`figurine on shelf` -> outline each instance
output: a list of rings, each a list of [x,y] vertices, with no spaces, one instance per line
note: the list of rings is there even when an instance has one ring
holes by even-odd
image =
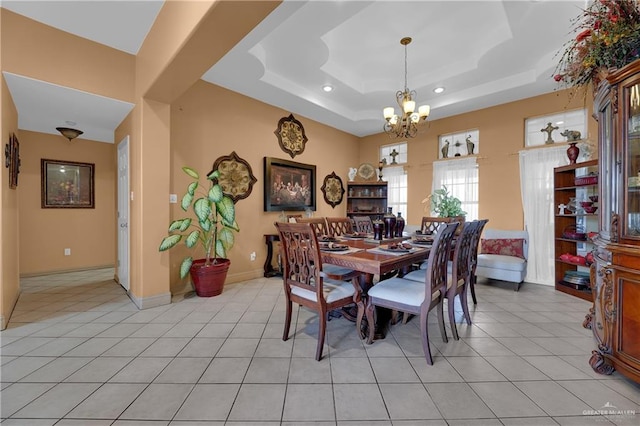
[[[448,158],[449,142],[448,140],[445,140],[445,144],[443,146],[441,150],[442,156],[442,158]]]
[[[353,168],[349,168],[348,176],[349,180],[350,181],[354,181],[355,178],[358,170],[359,169],[355,168],[351,167]]]
[[[559,215],[564,215],[566,214],[566,210],[565,210],[568,206],[565,204],[560,204],[559,206],[558,204],[559,211]]]
[[[546,127],[541,129],[540,131],[544,133],[545,131],[547,134],[547,139],[544,144],[552,144],[555,142],[554,141],[552,137],[552,133],[554,130],[558,130],[560,128],[557,126],[553,126],[552,122],[548,122]]]

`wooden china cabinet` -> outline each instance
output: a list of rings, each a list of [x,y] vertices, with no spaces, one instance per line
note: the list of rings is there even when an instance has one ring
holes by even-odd
[[[585,327],[592,329],[598,348],[591,353],[590,365],[599,373],[610,374],[615,370],[636,382],[640,382],[640,59],[610,74],[599,86],[594,101],[594,117],[598,120],[599,134],[599,233],[595,240],[595,261],[591,268],[594,304],[585,320]]]

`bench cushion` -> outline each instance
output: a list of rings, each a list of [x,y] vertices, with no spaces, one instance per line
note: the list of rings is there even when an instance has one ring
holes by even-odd
[[[519,257],[494,254],[479,254],[477,260],[478,267],[494,268],[522,272],[526,267],[526,261]]]

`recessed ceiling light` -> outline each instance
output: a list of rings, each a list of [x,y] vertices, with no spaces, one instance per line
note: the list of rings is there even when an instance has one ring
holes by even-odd
[[[443,87],[438,87],[433,90],[434,92],[439,94],[440,93],[444,92],[445,88]]]
[[[323,91],[328,92],[334,91],[333,90],[333,86],[329,85],[330,84],[326,84],[322,86]]]
[[[564,123],[564,121],[558,121],[555,123],[559,125]]]

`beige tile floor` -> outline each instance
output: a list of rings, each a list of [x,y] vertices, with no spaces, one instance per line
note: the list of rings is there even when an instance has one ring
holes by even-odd
[[[430,425],[640,425],[640,386],[617,375],[599,376],[587,364],[593,345],[591,333],[580,326],[589,304],[544,286],[525,283],[517,293],[507,283],[481,282],[477,289],[479,304],[472,310],[473,326],[459,325],[461,340],[442,343],[436,323],[430,325],[435,366],[427,366],[422,352],[417,321],[393,326],[385,339],[368,346],[358,339],[353,324],[340,317],[330,320],[323,361],[314,361],[317,317],[305,309],[296,310],[294,334],[288,342],[281,341],[284,313],[281,278],[257,279],[227,286],[221,296],[201,299],[190,294],[175,297],[171,305],[139,311],[112,279],[113,269],[24,278],[21,282],[23,291],[7,329],[1,333],[1,426],[85,426],[320,425]],[[599,410],[610,412],[607,416],[591,415]]]

